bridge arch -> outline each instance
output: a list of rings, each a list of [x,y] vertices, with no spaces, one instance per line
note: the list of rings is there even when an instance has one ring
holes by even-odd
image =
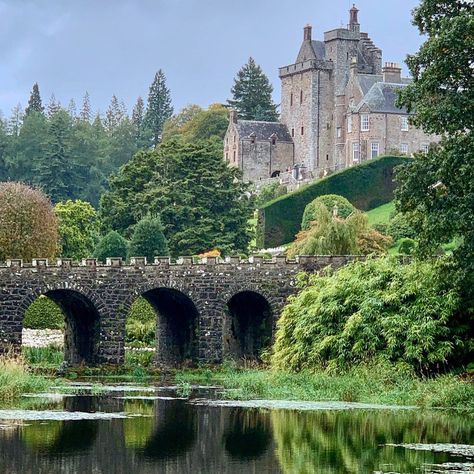
[[[68,282],[33,289],[23,301],[21,309],[22,321],[26,311],[31,303],[42,294],[54,301],[61,309],[65,318],[64,349],[64,360],[69,366],[86,365],[93,365],[99,362],[100,332],[100,318],[99,309],[101,305],[94,294],[86,289],[73,285],[68,285]]]
[[[170,366],[175,366],[195,361],[198,355],[198,340],[199,314],[198,307],[189,292],[185,288],[158,284],[157,286],[149,285],[136,290],[134,295],[144,297],[155,309],[157,319],[156,324],[156,353],[155,360],[159,365]]]
[[[276,301],[267,295],[265,291],[255,287],[250,286],[245,288],[233,289],[226,294],[226,316],[224,322],[224,356],[239,359],[247,358],[252,359],[258,359],[261,351],[270,345],[273,337],[275,323],[279,309]]]

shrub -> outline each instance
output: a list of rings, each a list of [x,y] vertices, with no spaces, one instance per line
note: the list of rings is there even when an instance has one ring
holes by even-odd
[[[287,188],[279,183],[280,182],[276,182],[265,186],[259,191],[255,202],[257,209],[263,206],[274,199],[287,194]]]
[[[141,297],[134,302],[127,317],[126,328],[126,342],[134,346],[155,346],[156,322],[156,313],[153,307],[145,298]]]
[[[412,239],[408,238],[404,238],[400,240],[400,243],[398,251],[398,252],[403,255],[412,255],[414,252],[416,248],[416,242]]]
[[[153,262],[155,256],[167,256],[169,253],[167,241],[163,233],[163,226],[159,217],[148,217],[143,219],[135,226],[131,241],[129,250],[130,256],[143,256],[147,258],[149,262]]]
[[[301,230],[308,230],[317,218],[317,208],[319,204],[325,205],[328,211],[332,213],[336,205],[337,209],[337,215],[345,219],[357,209],[353,206],[346,198],[333,194],[318,197],[306,206],[303,215],[301,226]]]
[[[347,198],[356,208],[366,211],[374,208],[393,200],[394,182],[394,168],[399,165],[408,161],[408,158],[388,156],[368,161],[362,164],[336,173],[268,203],[259,210],[259,221],[257,229],[258,240],[256,245],[260,248],[272,248],[291,242],[300,229],[303,213],[306,206],[318,196],[330,194],[336,194]]]
[[[413,239],[416,237],[416,233],[412,227],[409,223],[405,214],[399,213],[392,217],[387,228],[387,233],[393,238],[394,242],[403,238],[408,238]]]
[[[58,222],[51,203],[47,196],[42,192],[21,183],[8,182],[0,184],[0,260],[11,258],[23,259],[30,262],[33,257],[53,258],[57,256],[59,248]]]
[[[64,329],[64,315],[60,307],[52,300],[43,295],[41,295],[31,304],[25,313],[25,316],[23,322],[23,327],[31,329]]]
[[[300,292],[290,300],[279,321],[271,364],[278,369],[299,370],[321,368],[343,370],[356,364],[382,359],[394,363],[406,363],[421,372],[439,369],[450,364],[461,363],[473,349],[472,339],[469,335],[469,325],[464,314],[451,263],[447,260],[422,263],[418,262],[402,265],[394,258],[382,258],[353,263],[332,274],[306,276],[300,280]]]
[[[108,257],[120,257],[126,260],[128,253],[128,243],[117,231],[111,231],[101,239],[98,244],[94,252],[94,257],[101,261],[105,262]]]

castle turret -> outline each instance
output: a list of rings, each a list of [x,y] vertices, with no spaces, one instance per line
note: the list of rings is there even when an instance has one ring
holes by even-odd
[[[360,32],[360,25],[358,19],[358,13],[359,11],[356,7],[354,3],[353,6],[350,11],[350,16],[348,28],[350,31],[359,32]]]

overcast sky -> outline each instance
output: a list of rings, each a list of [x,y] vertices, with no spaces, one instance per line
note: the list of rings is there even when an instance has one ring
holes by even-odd
[[[192,102],[204,106],[227,99],[236,73],[251,55],[263,67],[275,87],[275,100],[279,100],[280,90],[277,69],[295,60],[303,35],[302,29],[307,22],[313,25],[313,38],[322,39],[323,32],[347,24],[351,2],[346,0],[0,0],[0,108],[6,116],[19,101],[25,107],[33,82],[38,81],[44,102],[48,102],[52,91],[65,106],[73,97],[79,105],[86,90],[90,93],[93,109],[105,111],[113,93],[121,98],[130,110],[139,94],[146,98],[149,86],[156,70],[162,68],[167,76],[175,111]],[[421,41],[416,29],[411,23],[411,10],[418,4],[417,0],[358,0],[360,25],[383,51],[385,61],[403,62],[407,53],[416,51]]]

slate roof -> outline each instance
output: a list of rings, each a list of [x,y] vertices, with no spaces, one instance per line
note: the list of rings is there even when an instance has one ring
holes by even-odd
[[[407,113],[406,108],[400,108],[396,106],[396,101],[398,97],[397,91],[402,88],[406,87],[406,84],[402,83],[394,83],[376,82],[370,89],[358,105],[355,111],[359,112],[365,104],[368,106],[371,112],[386,113]]]
[[[359,74],[361,73],[357,74],[357,78],[363,94],[366,95],[373,86],[375,83],[384,81],[383,80],[383,76],[381,75],[365,74]]]
[[[259,141],[264,140],[269,140],[274,133],[279,141],[288,142],[293,142],[292,138],[286,125],[276,122],[252,121],[238,120],[236,127],[240,137],[240,139],[244,139],[249,138],[251,134],[255,134],[255,138]]]
[[[315,59],[320,60],[325,60],[325,43],[322,41],[312,40],[311,43],[315,56]]]

